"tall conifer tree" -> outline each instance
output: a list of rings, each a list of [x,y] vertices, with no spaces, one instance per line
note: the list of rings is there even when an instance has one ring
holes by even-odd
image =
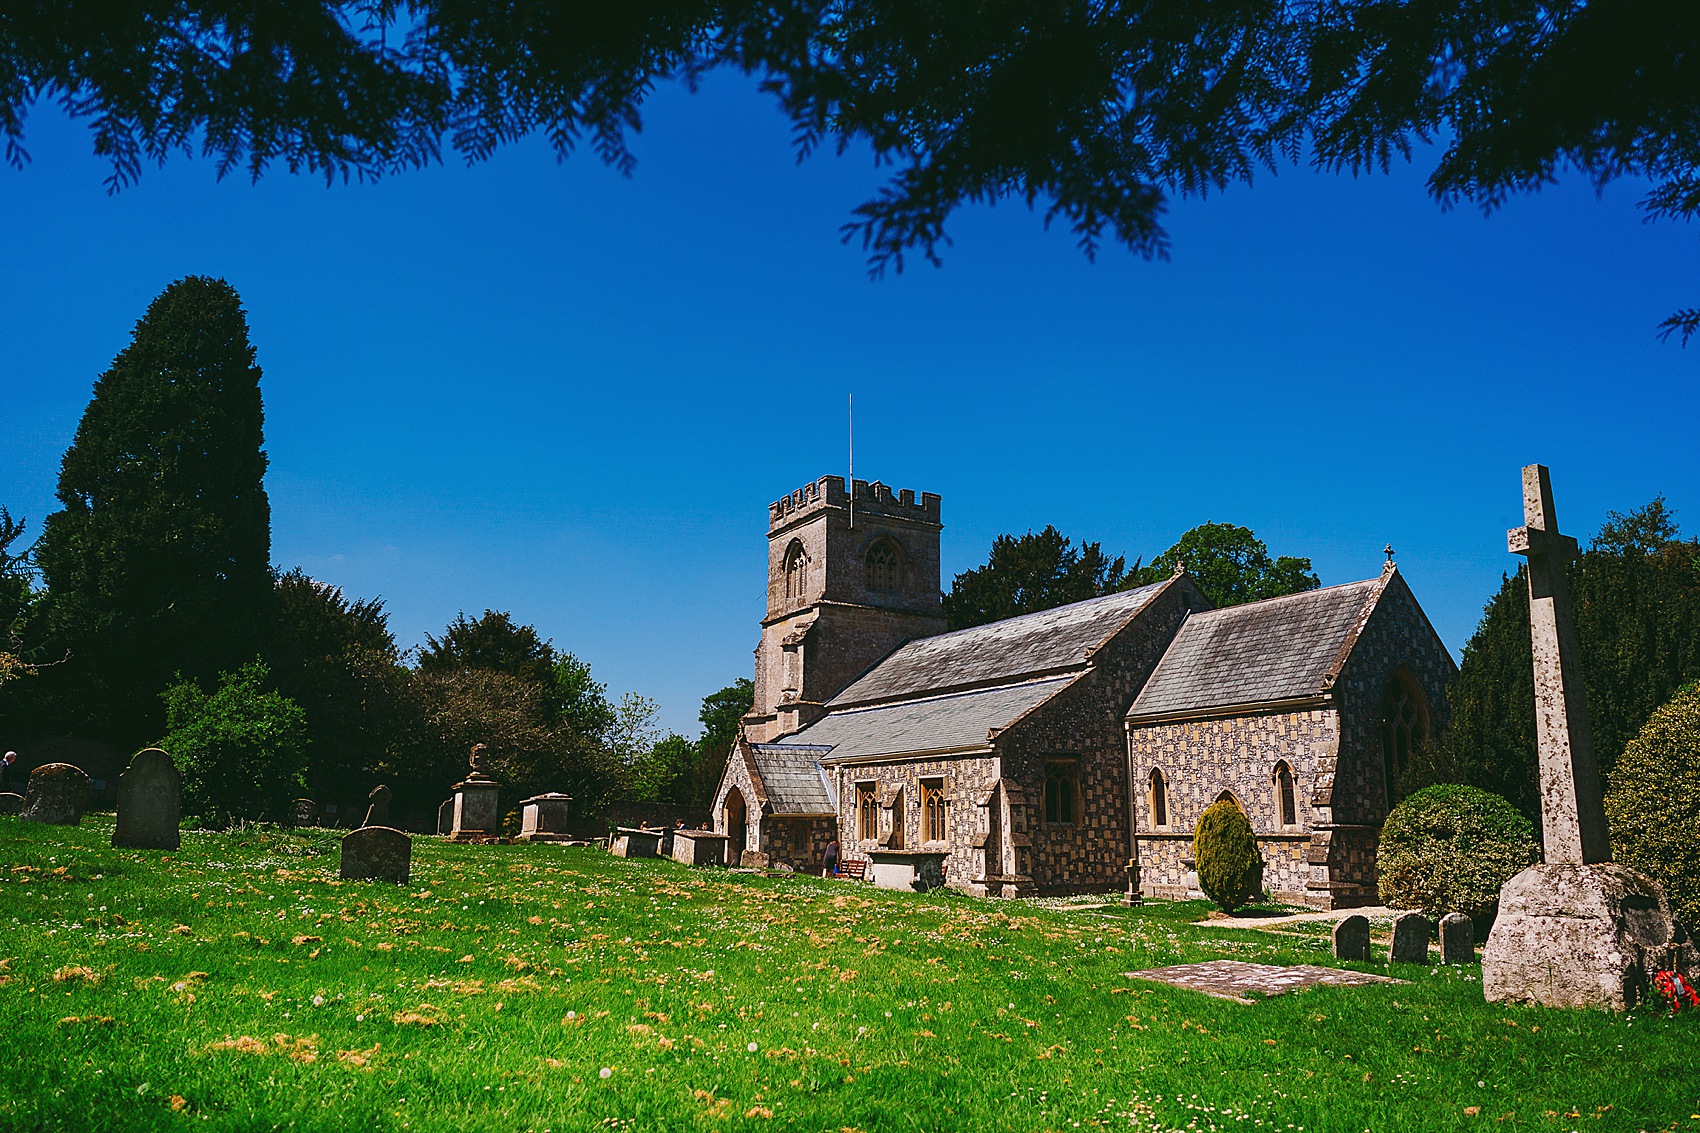
[[[176,672],[209,686],[220,670],[235,670],[262,648],[273,596],[260,377],[238,293],[224,280],[190,276],[171,285],[151,303],[131,341],[100,379],[63,462],[57,495],[64,509],[47,518],[37,555],[51,602],[50,622],[71,656],[54,674],[63,724],[127,743],[153,740],[163,731],[164,715],[159,696]]]

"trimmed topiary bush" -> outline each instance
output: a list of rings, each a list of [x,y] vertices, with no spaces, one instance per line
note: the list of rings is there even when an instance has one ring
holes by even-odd
[[[1691,930],[1700,925],[1700,684],[1691,684],[1679,690],[1669,703],[1655,711],[1616,763],[1605,800],[1614,860],[1649,876],[1663,886],[1678,918]]]
[[[1512,876],[1541,859],[1532,824],[1502,797],[1474,787],[1443,783],[1416,791],[1393,809],[1382,828],[1378,853],[1379,893],[1384,904],[1394,908],[1415,909],[1434,919],[1452,912],[1470,916],[1480,928],[1491,921],[1496,912],[1500,889]]]
[[[1204,811],[1196,828],[1193,849],[1200,886],[1208,898],[1228,913],[1260,896],[1262,892],[1263,863],[1249,822],[1239,807],[1224,798],[1213,804]]]

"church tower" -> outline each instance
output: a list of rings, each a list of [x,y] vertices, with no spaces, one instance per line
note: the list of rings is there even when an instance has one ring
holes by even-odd
[[[793,732],[820,718],[822,705],[903,642],[945,632],[940,589],[940,497],[934,493],[894,492],[879,482],[852,481],[853,500],[840,476],[825,476],[770,505],[767,611],[755,660],[754,705],[744,722],[747,739],[762,743]]]

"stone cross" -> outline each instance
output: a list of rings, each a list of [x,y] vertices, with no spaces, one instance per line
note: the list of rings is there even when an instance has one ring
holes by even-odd
[[[1543,839],[1547,864],[1595,864],[1610,861],[1608,832],[1582,674],[1580,652],[1568,588],[1567,566],[1578,554],[1578,541],[1558,531],[1548,470],[1539,464],[1522,469],[1525,526],[1508,531],[1508,550],[1529,559],[1530,615]]]

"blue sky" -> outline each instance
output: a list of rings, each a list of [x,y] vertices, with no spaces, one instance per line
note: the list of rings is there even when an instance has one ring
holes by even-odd
[[[880,180],[864,152],[795,162],[786,121],[743,81],[719,75],[696,96],[666,88],[651,101],[629,181],[583,153],[560,165],[542,143],[521,144],[470,170],[455,164],[348,187],[284,174],[217,181],[210,161],[178,160],[109,197],[86,129],[41,109],[29,122],[30,166],[0,169],[0,502],[38,527],[89,392],[155,294],[183,274],[222,275],[242,293],[264,377],[275,561],[387,604],[398,640],[412,646],[463,610],[506,609],[589,662],[614,695],[631,689],[660,700],[663,725],[694,735],[699,698],[749,671],[763,604],[766,503],[845,464],[845,397],[855,392],[857,475],[943,495],[945,576],[981,564],[994,536],[1049,524],[1147,559],[1206,519],[1250,525],[1277,554],[1310,555],[1325,585],[1374,575],[1387,542],[1445,641],[1459,652],[1505,569],[1504,529],[1520,522],[1519,466],[1551,465],[1562,527],[1586,537],[1606,514],[1665,493],[1689,533],[1700,530],[1700,349],[1659,343],[1653,329],[1668,311],[1700,302],[1693,230],[1642,223],[1634,184],[1596,193],[1577,177],[1486,218],[1471,208],[1444,211],[1423,193],[1423,164],[1360,180],[1296,168],[1171,209],[1172,261],[1155,264],[1110,247],[1093,263],[1021,204],[966,209],[954,218],[945,262],[870,282],[861,250],[839,243],[838,228]]]

